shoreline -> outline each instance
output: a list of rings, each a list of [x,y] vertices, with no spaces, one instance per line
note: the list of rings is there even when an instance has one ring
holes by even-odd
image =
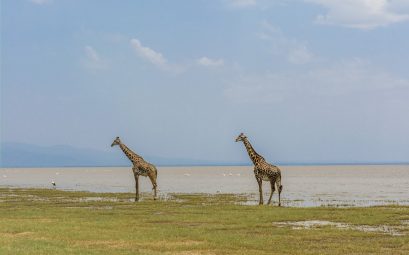
[[[409,166],[409,162],[355,162],[347,162],[343,163],[273,163],[274,165],[279,166],[287,166],[294,167],[301,166],[299,167],[306,166],[310,167],[315,166]],[[100,166],[96,165],[74,165],[72,166],[68,165],[64,166],[53,165],[49,166],[1,166],[0,170],[7,169],[35,169],[42,168],[40,169],[57,168],[116,168],[131,167],[131,165],[104,165]],[[166,165],[156,164],[157,167],[175,168],[196,167],[253,167],[253,164],[232,164],[226,163],[228,164],[179,164],[174,164]]]
[[[281,166],[283,188],[282,199],[295,206],[361,206],[391,204],[409,204],[409,198],[406,191],[409,190],[409,166],[366,166],[360,166]],[[101,192],[108,193],[133,193],[135,189],[135,181],[131,170],[127,167],[113,168],[108,167],[104,168],[30,168],[8,169],[0,171],[0,186],[27,188],[53,188],[55,183],[57,189],[63,190]],[[251,200],[257,200],[258,187],[251,167],[158,167],[158,192],[163,195],[175,193],[188,194],[196,193],[211,194],[247,194]],[[151,184],[147,178],[140,178],[139,183],[140,192],[151,192]],[[267,199],[271,188],[268,182],[263,182],[263,194]],[[276,191],[273,196],[273,201],[278,200]]]

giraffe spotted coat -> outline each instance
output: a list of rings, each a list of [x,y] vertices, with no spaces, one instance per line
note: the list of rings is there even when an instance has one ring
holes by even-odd
[[[271,185],[271,191],[269,199],[267,205],[271,203],[272,196],[277,186],[278,191],[279,203],[278,205],[281,206],[281,192],[283,187],[281,184],[281,173],[280,169],[276,166],[268,163],[263,157],[256,152],[250,143],[245,135],[242,133],[236,138],[236,142],[242,141],[248,153],[248,154],[254,165],[254,171],[255,177],[259,187],[259,195],[260,197],[259,204],[263,204],[262,181],[269,181]]]
[[[270,164],[265,161],[261,161],[257,163],[254,168],[254,173],[256,177],[262,179],[263,181],[267,181],[274,180],[274,183],[278,178],[281,179],[281,174],[280,170],[277,166]]]
[[[154,193],[154,199],[156,199],[157,191],[157,171],[156,167],[152,164],[144,160],[142,157],[135,153],[124,144],[123,144],[118,136],[111,145],[111,147],[116,145],[120,145],[119,146],[123,152],[133,164],[132,170],[134,174],[135,182],[135,190],[136,192],[135,197],[135,201],[139,201],[139,176],[149,177],[153,187]]]

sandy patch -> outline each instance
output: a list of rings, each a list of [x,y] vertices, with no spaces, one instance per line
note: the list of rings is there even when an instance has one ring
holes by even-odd
[[[402,220],[401,223],[405,225],[409,225],[409,220]]]

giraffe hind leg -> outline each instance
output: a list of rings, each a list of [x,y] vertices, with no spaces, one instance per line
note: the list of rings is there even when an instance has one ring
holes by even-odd
[[[281,206],[281,201],[280,197],[283,187],[281,184],[277,183],[278,185],[277,184],[278,188],[278,192],[279,200],[279,205],[277,206]]]
[[[154,197],[153,197],[155,201],[157,198],[157,189],[156,176],[150,175],[149,174],[149,178],[152,184],[153,188],[152,188],[154,191]]]
[[[272,179],[270,182],[271,186],[271,191],[269,199],[267,204],[271,204],[272,197],[275,190],[275,183]]]

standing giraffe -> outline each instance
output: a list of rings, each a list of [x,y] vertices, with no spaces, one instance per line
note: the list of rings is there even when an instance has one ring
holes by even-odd
[[[275,189],[275,185],[277,186],[279,199],[279,206],[281,206],[280,195],[283,187],[281,184],[281,172],[278,167],[271,164],[267,163],[265,159],[255,151],[245,135],[242,133],[236,138],[236,142],[242,141],[248,153],[248,154],[254,165],[254,172],[259,188],[259,194],[260,198],[259,203],[261,205],[263,204],[262,181],[270,181],[271,187],[271,193],[267,204],[271,203],[272,196]]]
[[[114,145],[119,145],[121,149],[133,164],[132,170],[134,174],[135,182],[136,195],[135,196],[135,201],[139,201],[139,175],[144,176],[149,178],[152,183],[154,192],[154,200],[156,200],[157,190],[156,191],[157,185],[156,181],[157,179],[157,170],[154,165],[147,162],[140,156],[135,153],[131,150],[124,144],[123,144],[118,136],[111,145],[111,147],[116,146]]]

